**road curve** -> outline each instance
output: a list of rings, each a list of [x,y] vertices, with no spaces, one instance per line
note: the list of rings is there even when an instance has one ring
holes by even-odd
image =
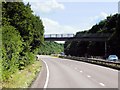
[[[71,60],[58,58],[47,56],[40,55],[39,58],[42,59],[43,63],[43,68],[42,72],[38,75],[38,77],[34,83],[33,82],[32,88],[118,88],[118,71],[113,69],[108,68],[100,66],[87,63]],[[44,71],[44,76],[43,74]]]

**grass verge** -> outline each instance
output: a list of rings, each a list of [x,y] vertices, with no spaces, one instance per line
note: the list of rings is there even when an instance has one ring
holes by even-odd
[[[32,82],[36,77],[38,73],[41,69],[42,65],[41,61],[35,61],[32,65],[28,65],[24,70],[18,71],[12,75],[11,74],[11,78],[6,82],[3,82],[2,85],[3,88],[28,88]]]

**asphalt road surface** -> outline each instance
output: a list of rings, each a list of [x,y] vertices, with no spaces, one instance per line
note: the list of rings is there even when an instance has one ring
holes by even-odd
[[[71,60],[58,58],[47,56],[40,55],[39,58],[42,60],[43,66],[42,70],[35,81],[31,87],[34,88],[118,88],[118,70],[116,70],[108,68],[101,66],[96,65],[83,62]]]

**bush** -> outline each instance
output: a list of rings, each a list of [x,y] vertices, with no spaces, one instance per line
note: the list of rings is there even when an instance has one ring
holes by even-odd
[[[23,44],[22,41],[21,37],[19,33],[14,27],[10,26],[3,26],[2,29],[2,58],[3,62],[2,60],[3,72],[3,78],[4,80],[8,78],[9,78],[10,75],[9,74],[10,74],[15,72],[18,68],[19,62],[18,62],[20,54],[19,56],[19,54],[22,50],[23,49],[22,44]],[[10,73],[8,74],[8,71]]]

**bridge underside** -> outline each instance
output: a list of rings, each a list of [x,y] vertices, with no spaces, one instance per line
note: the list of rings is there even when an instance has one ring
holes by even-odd
[[[65,37],[67,38],[57,38],[53,37],[51,38],[44,38],[45,41],[69,41],[67,40],[71,41],[69,40],[74,41],[95,41],[102,42],[107,41],[107,38],[99,37],[101,38],[95,38],[93,37],[94,38],[87,37],[89,38],[85,37],[81,38],[83,37],[80,38],[79,36],[79,38],[75,37],[69,38]]]

